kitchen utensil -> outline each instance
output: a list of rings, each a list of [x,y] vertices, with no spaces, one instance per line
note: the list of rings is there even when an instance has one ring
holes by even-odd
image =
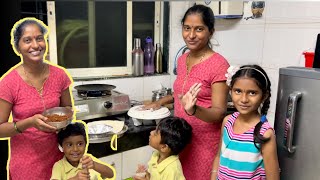
[[[70,109],[66,107],[56,107],[45,110],[42,114],[42,115],[48,117],[46,116],[56,115],[63,116],[65,115],[69,118],[63,121],[58,121],[54,122],[46,121],[46,123],[57,128],[57,129],[61,129],[65,127],[69,124],[70,124],[73,118],[73,111]]]
[[[89,136],[89,143],[102,143],[111,141],[112,138],[114,134],[112,132],[110,135],[103,138],[90,138]],[[126,131],[128,130],[128,126],[126,125],[124,125],[121,131],[117,133],[117,137],[118,139],[123,136]]]
[[[106,84],[83,84],[85,85],[80,85],[73,87],[77,90],[78,94],[79,95],[83,97],[95,97],[107,95],[111,95],[111,90],[115,89],[116,87],[117,86]]]
[[[88,133],[89,139],[95,139],[106,138],[108,136],[112,135],[112,129],[114,129],[110,126],[102,123],[98,124],[92,124],[88,123]]]

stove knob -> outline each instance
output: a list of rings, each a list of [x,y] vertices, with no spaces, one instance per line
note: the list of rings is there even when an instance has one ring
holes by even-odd
[[[104,107],[107,108],[107,109],[112,107],[112,103],[110,101],[106,101],[105,103],[104,101]]]

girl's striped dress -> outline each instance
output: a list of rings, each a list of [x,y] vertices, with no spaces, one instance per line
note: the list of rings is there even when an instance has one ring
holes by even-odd
[[[233,126],[240,112],[234,112],[229,118],[223,129],[223,133],[220,157],[220,163],[218,171],[218,175],[217,179],[222,180],[237,180],[244,179],[257,180],[266,179],[263,158],[259,149],[256,148],[253,142],[254,127],[242,134],[235,134],[233,131]],[[262,136],[268,129],[272,128],[268,122],[265,122],[262,126],[260,133]]]

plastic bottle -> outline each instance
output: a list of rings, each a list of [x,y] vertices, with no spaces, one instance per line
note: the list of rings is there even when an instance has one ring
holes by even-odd
[[[154,74],[155,70],[154,69],[154,52],[155,54],[152,38],[148,37],[146,39],[146,44],[144,50],[144,73],[147,74]]]
[[[162,57],[161,44],[159,43],[156,44],[155,60],[155,69],[156,73],[161,73],[163,72],[162,65]]]
[[[143,76],[144,72],[144,54],[142,49],[141,48],[141,42],[140,38],[134,38],[134,47],[132,51],[132,71],[133,76]]]

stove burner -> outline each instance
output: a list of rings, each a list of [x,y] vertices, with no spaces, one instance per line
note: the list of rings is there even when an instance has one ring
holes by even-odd
[[[110,96],[111,94],[111,90],[107,90],[101,91],[100,90],[94,91],[84,91],[78,90],[77,95],[78,93],[78,97],[85,98],[93,97],[97,97]]]

